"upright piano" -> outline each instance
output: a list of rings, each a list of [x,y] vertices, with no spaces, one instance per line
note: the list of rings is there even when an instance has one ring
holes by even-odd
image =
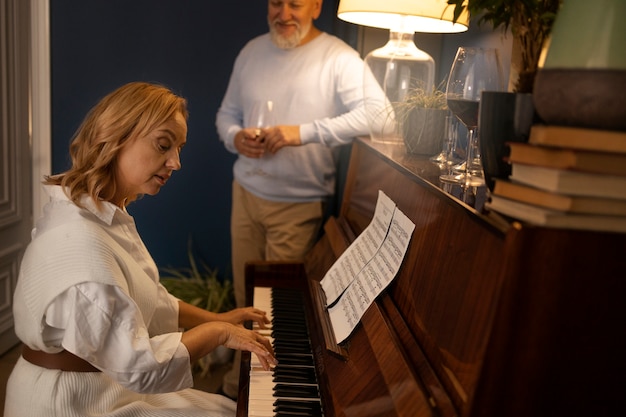
[[[403,146],[374,143],[365,138],[354,142],[339,216],[328,219],[322,237],[302,262],[250,262],[246,268],[248,301],[253,304],[256,289],[287,290],[287,298],[304,309],[304,323],[296,326],[307,329],[314,377],[321,407],[310,410],[286,407],[281,415],[322,415],[326,417],[389,417],[464,416],[479,417],[606,416],[624,412],[626,366],[626,234],[531,227],[481,210],[484,190],[469,200],[442,188],[438,181],[439,168],[424,157],[407,154]],[[334,340],[319,282],[334,262],[372,219],[379,190],[383,191],[416,226],[399,274],[372,304],[346,342],[338,345]],[[242,355],[237,417],[256,415],[256,402],[248,398],[251,387],[250,354]]]

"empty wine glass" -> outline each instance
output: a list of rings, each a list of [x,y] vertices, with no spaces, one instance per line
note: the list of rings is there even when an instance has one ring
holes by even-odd
[[[255,134],[256,136],[255,141],[261,134],[261,129],[266,128],[275,124],[273,111],[274,109],[274,103],[270,100],[261,100],[254,103],[251,109],[247,125],[255,128]],[[258,158],[252,158],[251,164],[251,168],[247,173],[250,175],[267,175],[262,168],[262,156]]]
[[[457,164],[461,162],[461,160],[456,153],[458,131],[457,126],[458,121],[455,116],[451,115],[445,117],[444,136],[442,143],[442,149],[440,153],[429,158],[433,162],[442,168]]]
[[[448,81],[446,92],[447,103],[450,110],[468,128],[468,136],[466,153],[465,168],[463,172],[456,174],[449,174],[441,175],[440,179],[445,182],[451,182],[460,184],[466,187],[484,185],[484,179],[480,157],[477,132],[478,124],[479,102],[483,90],[498,91],[502,89],[502,70],[497,49],[491,48],[459,47],[453,63]]]

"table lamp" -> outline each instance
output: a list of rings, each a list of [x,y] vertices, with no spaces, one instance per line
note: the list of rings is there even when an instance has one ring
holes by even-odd
[[[351,23],[390,30],[389,40],[386,45],[370,52],[365,58],[366,70],[371,72],[381,88],[375,90],[364,85],[364,99],[372,141],[390,143],[402,143],[403,125],[402,114],[406,114],[406,109],[411,106],[410,100],[415,91],[431,95],[434,90],[435,64],[432,56],[417,48],[414,42],[414,32],[439,33],[455,33],[467,31],[469,22],[469,15],[466,8],[453,24],[454,6],[447,5],[447,0],[341,0],[338,7],[337,17]],[[364,78],[366,83],[372,77],[367,74]],[[386,103],[381,111],[381,100]]]

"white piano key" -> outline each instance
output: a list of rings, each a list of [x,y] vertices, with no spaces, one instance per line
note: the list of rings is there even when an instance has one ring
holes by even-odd
[[[298,397],[287,397],[277,396],[273,390],[276,384],[273,380],[274,374],[273,370],[267,371],[262,368],[256,355],[252,355],[250,360],[248,411],[248,417],[271,417],[275,416],[274,409],[274,404],[277,399],[284,399],[294,401],[322,401],[318,398]],[[272,289],[265,287],[255,287],[254,292],[253,305],[258,308],[266,311],[268,315],[268,319],[273,320],[272,311]],[[254,322],[253,329],[268,337],[273,346],[274,340],[271,336],[271,331],[272,325],[267,325],[268,329],[262,329]],[[280,382],[284,385],[301,386],[310,386],[317,387],[317,384]],[[302,365],[293,365],[289,367],[300,368],[311,368],[314,366]]]

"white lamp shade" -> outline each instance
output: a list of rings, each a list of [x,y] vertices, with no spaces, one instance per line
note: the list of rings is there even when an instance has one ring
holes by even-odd
[[[341,19],[355,24],[386,29],[399,29],[403,32],[450,33],[462,32],[468,30],[469,20],[469,14],[466,9],[453,24],[454,5],[447,5],[447,0],[341,0],[338,9],[337,16]]]

